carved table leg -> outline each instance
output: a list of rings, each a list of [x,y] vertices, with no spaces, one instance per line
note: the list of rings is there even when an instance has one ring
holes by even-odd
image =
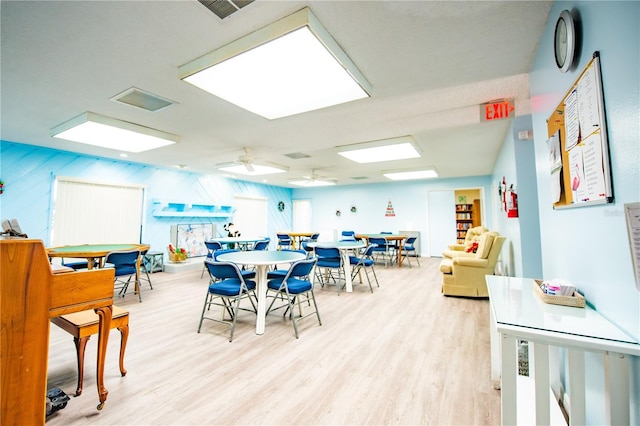
[[[109,334],[111,326],[112,312],[112,306],[96,308],[95,311],[99,318],[98,348],[97,361],[97,373],[96,371],[98,395],[100,402],[97,407],[98,411],[102,409],[107,398],[108,392],[104,385],[104,369],[107,346]]]
[[[80,396],[82,392],[83,388],[84,366],[84,359],[85,349],[90,336],[87,336],[82,338],[74,338],[74,342],[76,347],[77,360],[78,372],[78,381],[75,396]]]
[[[128,323],[118,328],[121,334],[121,341],[120,352],[119,365],[122,377],[126,375],[127,371],[124,367],[124,356],[126,348],[127,340],[128,340],[129,328]]]

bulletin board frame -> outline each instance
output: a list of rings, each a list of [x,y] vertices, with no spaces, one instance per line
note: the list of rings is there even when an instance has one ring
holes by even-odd
[[[595,51],[592,58],[566,93],[547,121],[551,179],[554,209],[574,208],[614,202],[606,120],[599,52]]]

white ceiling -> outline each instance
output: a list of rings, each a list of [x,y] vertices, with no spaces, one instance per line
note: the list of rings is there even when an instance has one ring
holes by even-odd
[[[497,99],[515,98],[516,115],[530,114],[528,73],[552,3],[547,1],[257,1],[222,20],[196,1],[1,1],[1,139],[117,159],[121,152],[50,138],[49,129],[84,112],[89,111],[180,135],[180,144],[128,156],[127,160],[167,167],[186,166],[185,170],[208,174],[223,174],[215,169],[217,163],[237,160],[248,146],[256,162],[267,161],[289,167],[289,173],[267,176],[269,184],[290,186],[286,180],[312,174],[335,178],[339,184],[386,182],[380,171],[434,167],[442,178],[490,174],[509,126],[509,121],[480,123],[479,104]],[[241,109],[180,80],[177,67],[298,10],[308,5],[372,85],[371,98],[271,121]],[[336,155],[336,147],[411,134],[422,152],[420,159],[360,165]],[[175,106],[153,113],[112,101],[113,96],[133,86],[177,102]],[[303,152],[311,158],[294,160],[283,154]],[[261,182],[263,177],[246,179]]]

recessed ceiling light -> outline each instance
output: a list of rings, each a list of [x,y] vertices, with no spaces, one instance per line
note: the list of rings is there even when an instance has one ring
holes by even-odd
[[[425,170],[410,171],[400,172],[387,172],[382,174],[389,179],[394,180],[411,180],[418,179],[437,178],[438,176],[437,172],[432,169]]]
[[[222,167],[218,169],[226,172],[252,176],[281,173],[284,173],[288,170],[272,166],[268,166],[255,164],[251,164],[252,168],[248,168],[242,164],[228,166]]]
[[[294,185],[308,187],[312,187],[329,186],[336,185],[336,183],[332,181],[329,181],[317,179],[318,180],[307,180],[289,181],[289,183]]]
[[[339,151],[338,154],[355,162],[360,163],[369,163],[398,160],[414,158],[419,158],[420,154],[415,147],[410,136],[382,140],[360,144],[356,144],[361,148]]]
[[[104,116],[90,112],[86,112],[74,118],[51,129],[50,134],[53,137],[121,151],[137,153],[157,148],[179,142],[179,137],[171,134],[154,129]]]
[[[180,67],[181,79],[245,109],[269,119],[275,119],[368,97],[371,90],[369,84],[351,60],[311,12],[309,8],[305,8]]]

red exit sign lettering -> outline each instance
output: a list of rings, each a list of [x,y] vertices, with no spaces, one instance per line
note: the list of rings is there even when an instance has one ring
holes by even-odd
[[[480,105],[480,110],[481,120],[482,122],[498,120],[513,118],[513,112],[515,108],[513,99],[508,99],[506,100],[501,100],[487,103]]]

